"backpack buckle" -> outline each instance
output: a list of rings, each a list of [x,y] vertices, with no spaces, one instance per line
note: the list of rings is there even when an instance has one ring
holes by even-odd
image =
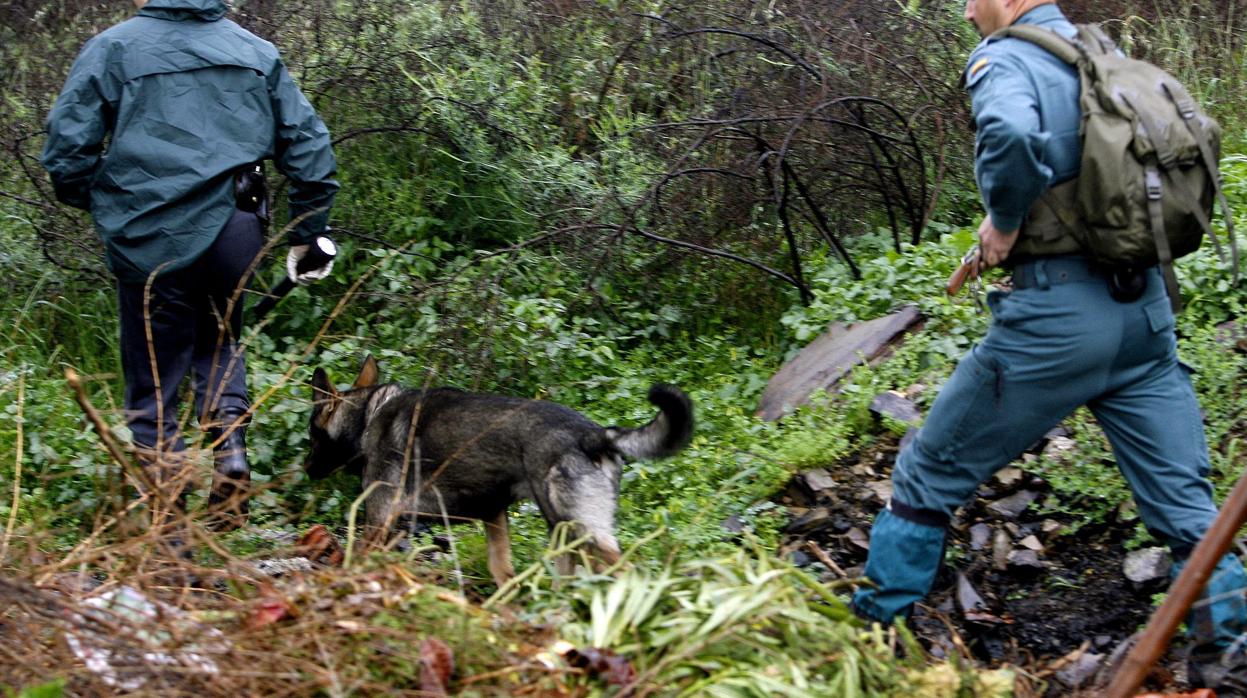
[[[1196,117],[1197,113],[1196,105],[1193,99],[1188,96],[1182,95],[1180,91],[1174,89],[1167,81],[1161,84],[1164,91],[1175,105],[1179,113],[1183,119],[1188,121]]]
[[[1152,168],[1148,168],[1145,173],[1145,188],[1148,200],[1157,201],[1161,199],[1162,195],[1162,183],[1160,175],[1158,171]]]

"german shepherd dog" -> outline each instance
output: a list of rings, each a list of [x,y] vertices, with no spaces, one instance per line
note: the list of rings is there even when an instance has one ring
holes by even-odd
[[[479,519],[485,523],[489,571],[499,585],[514,576],[506,511],[514,501],[533,499],[550,527],[569,521],[581,535],[589,535],[589,545],[599,564],[610,566],[619,560],[620,550],[613,530],[622,469],[626,460],[668,457],[688,444],[693,426],[692,403],[685,393],[672,385],[654,384],[647,397],[660,411],[648,424],[637,428],[602,427],[573,409],[552,402],[462,391],[451,388],[411,389],[395,384],[378,384],[378,363],[369,355],[351,389],[338,393],[323,369],[316,369],[312,382],[314,407],[310,422],[311,445],[304,467],[314,480],[344,467],[363,476],[366,524],[373,533],[385,533],[403,519]],[[570,572],[570,560],[566,556],[557,562],[560,571]]]

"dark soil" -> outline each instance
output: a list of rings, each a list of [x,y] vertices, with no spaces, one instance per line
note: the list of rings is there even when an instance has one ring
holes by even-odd
[[[1103,655],[1101,666],[1108,666],[1113,652],[1149,620],[1154,595],[1165,590],[1167,579],[1138,585],[1123,575],[1124,542],[1134,534],[1135,521],[1088,524],[1063,516],[1045,514],[1042,502],[1048,484],[1024,471],[1003,483],[995,479],[981,487],[975,500],[959,511],[950,529],[944,563],[931,594],[909,623],[920,642],[936,657],[958,652],[988,666],[1014,665],[1036,679],[1034,695],[1071,696],[1079,684],[1087,696],[1094,671],[1071,678],[1069,668],[1081,655]],[[831,579],[862,576],[870,524],[886,499],[891,468],[898,450],[898,438],[886,434],[859,453],[825,469],[836,485],[813,492],[804,474],[796,476],[779,499],[794,516],[781,551],[799,565],[809,565]],[[1182,689],[1184,677],[1175,655],[1165,658],[1152,676],[1151,689]],[[1039,497],[1015,518],[988,509],[989,505],[1023,490],[1037,493]],[[1006,552],[1036,547],[1037,566],[1003,565],[1003,551],[992,552],[994,540]],[[983,601],[975,608],[962,607],[974,597],[958,595],[959,574]],[[976,543],[971,530],[977,526],[979,539]],[[983,531],[991,531],[984,545]]]

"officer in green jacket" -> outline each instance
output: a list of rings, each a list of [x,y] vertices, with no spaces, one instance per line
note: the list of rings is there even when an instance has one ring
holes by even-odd
[[[919,434],[898,457],[893,473],[893,497],[874,522],[866,575],[876,586],[857,592],[852,603],[859,616],[886,623],[906,617],[931,588],[943,556],[946,529],[955,510],[969,501],[978,485],[1016,457],[1076,408],[1086,404],[1101,424],[1149,529],[1172,549],[1176,572],[1216,517],[1200,410],[1186,367],[1178,361],[1173,317],[1159,269],[1140,273],[1140,293],[1125,294],[1104,271],[1089,262],[1075,238],[1061,234],[1061,223],[1043,200],[1070,196],[1079,173],[1081,156],[1079,78],[1072,67],[1035,44],[1016,38],[985,38],[971,54],[965,75],[976,125],[975,175],[987,214],[978,230],[983,263],[1011,267],[1014,290],[989,296],[994,318],[987,336],[963,358],[937,398]],[[1233,554],[1224,556],[1186,622],[1192,639],[1193,681],[1216,687],[1218,695],[1247,695],[1247,666],[1242,642],[1247,639],[1247,573]],[[1013,23],[1035,25],[1072,38],[1076,30],[1054,3],[1043,0],[968,0],[965,13],[985,37]]]
[[[227,20],[225,0],[135,0],[138,15],[95,36],[84,45],[48,118],[48,138],[42,159],[60,202],[89,211],[118,284],[121,357],[126,386],[125,407],[135,445],[180,501],[191,476],[182,466],[185,446],[178,428],[178,386],[189,372],[192,377],[198,419],[214,442],[215,470],[211,503],[222,513],[217,520],[224,528],[240,523],[245,514],[249,472],[243,435],[250,409],[241,347],[242,293],[264,242],[263,208],[237,204],[235,189],[238,177],[268,159],[290,180],[289,211],[294,225],[286,268],[298,284],[327,276],[332,263],[300,274],[294,269],[313,239],[324,232],[336,189],[336,166],[327,129],[293,81],[274,46]]]

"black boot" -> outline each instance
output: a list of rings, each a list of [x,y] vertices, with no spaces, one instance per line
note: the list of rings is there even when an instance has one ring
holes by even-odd
[[[236,419],[225,418],[218,427],[208,429],[209,436],[216,445],[214,449],[214,476],[208,501],[209,511],[208,527],[220,531],[227,531],[239,528],[246,522],[249,510],[250,470],[246,455],[245,436],[246,427],[240,424],[235,426]]]

